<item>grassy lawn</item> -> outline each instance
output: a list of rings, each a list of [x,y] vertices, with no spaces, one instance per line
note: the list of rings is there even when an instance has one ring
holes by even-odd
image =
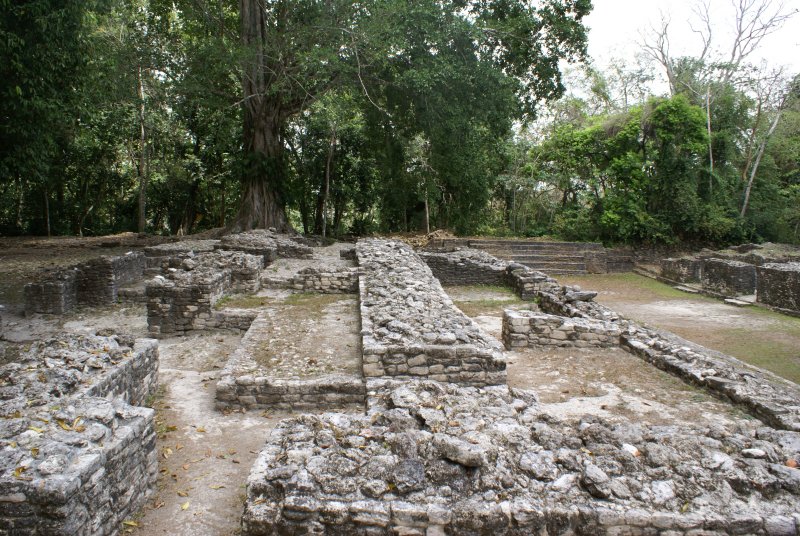
[[[682,337],[702,345],[733,356],[800,384],[800,319],[784,315],[756,306],[738,308],[709,297],[682,292],[652,279],[629,273],[625,274],[609,274],[559,278],[560,282],[599,292],[597,300],[631,319],[673,332]]]

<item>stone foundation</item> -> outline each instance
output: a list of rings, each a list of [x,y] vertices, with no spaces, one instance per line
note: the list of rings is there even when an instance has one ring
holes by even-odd
[[[476,324],[455,307],[431,271],[411,248],[399,242],[371,239],[358,242],[356,249],[362,274],[359,283],[362,335],[363,367],[365,377],[391,376],[404,378],[427,377],[440,381],[479,386],[505,383],[505,364],[500,346],[494,339],[482,332]]]
[[[703,262],[701,259],[689,257],[684,257],[680,258],[667,258],[660,261],[661,276],[673,282],[680,283],[698,283],[702,281],[703,271]]]
[[[77,297],[75,284],[77,271],[73,268],[40,273],[39,281],[28,283],[24,286],[25,311],[28,315],[36,313],[53,314],[64,314],[73,310],[77,304]]]
[[[442,253],[420,252],[419,255],[442,285],[448,286],[471,285],[503,285],[505,281],[507,264],[484,252],[477,250],[466,249],[448,253]]]
[[[156,276],[146,284],[148,328],[151,335],[157,337],[185,334],[189,331],[207,329],[223,329],[246,330],[256,313],[237,311],[232,313],[214,310],[214,304],[228,292],[255,292],[260,288],[263,257],[238,252],[220,251],[198,255],[171,257],[167,264],[178,266],[168,268],[165,276]]]
[[[735,534],[798,534],[800,494],[798,475],[783,462],[800,457],[798,434],[763,428],[730,432],[722,429],[614,424],[592,416],[572,425],[540,412],[532,394],[499,386],[476,389],[429,381],[404,382],[373,380],[368,383],[368,415],[305,415],[279,423],[251,470],[242,524],[244,535],[293,534],[385,534],[424,535],[467,534],[525,535],[534,534],[661,534],[668,535]]]
[[[342,270],[336,271],[327,270],[318,268],[309,267],[300,271],[286,282],[286,286],[291,289],[304,292],[314,292],[330,294],[346,293],[344,294],[355,293],[358,291],[358,278],[360,271],[356,268],[347,268]]]
[[[800,314],[800,261],[790,263],[769,263],[759,267],[757,271],[758,277],[757,301],[780,310],[796,315]]]
[[[256,229],[249,231],[225,236],[215,245],[215,249],[239,251],[263,257],[266,266],[278,258],[312,258],[313,253],[311,248],[297,240],[278,234],[271,230]]]
[[[705,260],[703,267],[702,282],[704,289],[726,296],[731,296],[755,294],[756,290],[756,266],[744,262],[713,258]]]
[[[119,289],[123,286],[142,280],[146,261],[143,252],[132,252],[122,256],[102,256],[66,269],[43,273],[39,276],[39,280],[25,285],[25,309],[27,314],[37,313],[62,314],[72,311],[76,305],[102,306],[117,303]]]
[[[619,346],[619,339],[621,332],[619,325],[613,322],[576,318],[569,318],[531,311],[506,310],[503,315],[502,336],[506,349],[513,349],[527,347],[552,346],[585,348],[596,347],[614,347]]]
[[[222,410],[228,410],[236,408],[255,409],[318,410],[331,410],[354,405],[363,406],[365,398],[365,388],[362,378],[338,374],[300,380],[275,378],[270,372],[259,365],[253,355],[264,342],[266,337],[270,332],[267,319],[262,315],[254,320],[239,346],[228,361],[219,378],[216,388],[216,408]]]
[[[154,393],[157,379],[158,355],[157,342],[150,340],[127,341],[123,338],[74,336],[36,344],[16,362],[0,368],[0,451],[0,533],[25,535],[48,534],[103,535],[118,534],[121,522],[139,511],[154,486],[157,475],[156,437],[153,410],[136,406]]]

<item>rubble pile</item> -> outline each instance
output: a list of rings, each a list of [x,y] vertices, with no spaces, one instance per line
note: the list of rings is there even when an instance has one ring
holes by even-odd
[[[320,416],[305,415],[281,422],[258,457],[248,480],[243,532],[247,535],[308,533],[329,534],[666,534],[797,534],[799,517],[800,474],[788,466],[800,460],[800,434],[777,430],[751,422],[736,429],[614,424],[590,416],[576,423],[562,422],[540,411],[531,393],[498,386],[480,389],[430,381],[371,380],[368,384],[368,415],[325,414]]]
[[[121,522],[136,512],[144,503],[156,481],[157,471],[156,437],[153,410],[137,406],[154,393],[157,381],[158,350],[156,341],[145,339],[134,341],[121,337],[66,336],[38,343],[17,360],[0,368],[0,532],[10,534],[55,534],[98,535],[117,534]]]
[[[356,247],[359,265],[362,271],[359,282],[362,335],[363,367],[365,377],[395,376],[400,377],[428,377],[434,380],[479,386],[505,383],[505,363],[499,343],[480,329],[474,322],[455,307],[431,271],[411,248],[403,243],[377,239],[360,240]]]

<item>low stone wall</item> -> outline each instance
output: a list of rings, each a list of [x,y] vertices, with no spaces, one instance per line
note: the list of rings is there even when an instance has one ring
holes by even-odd
[[[756,293],[756,266],[744,262],[721,259],[712,258],[705,260],[703,265],[702,282],[704,289],[726,296],[748,295]]]
[[[158,275],[146,284],[148,329],[151,336],[160,337],[176,334],[184,334],[189,331],[208,327],[213,314],[213,306],[230,286],[231,275],[229,271],[218,271],[214,269],[199,269],[190,271],[175,271],[168,279]]]
[[[532,311],[505,310],[503,315],[502,336],[506,349],[512,349],[526,347],[549,346],[586,348],[591,347],[615,347],[619,345],[619,338],[621,333],[620,326],[613,322],[576,318],[569,318]]]
[[[420,258],[424,261],[441,284],[447,286],[472,285],[501,285],[505,283],[507,263],[499,260],[483,251],[466,249],[447,253],[419,252]]]
[[[64,314],[73,310],[77,304],[77,298],[75,281],[77,273],[74,268],[50,271],[39,274],[39,281],[27,283],[24,288],[25,306],[26,314],[42,313],[47,314]]]
[[[225,293],[238,292],[255,292],[260,288],[263,257],[232,251],[216,251],[197,255],[171,257],[165,276],[157,276],[147,283],[145,291],[147,299],[148,328],[151,335],[157,337],[184,334],[192,330],[213,329],[227,329],[246,330],[256,313],[247,315],[214,311],[213,306]]]
[[[668,280],[678,283],[698,283],[702,281],[703,271],[703,260],[691,257],[682,257],[680,258],[667,258],[660,261],[661,276]]]
[[[362,274],[359,281],[360,304],[362,327],[363,370],[365,377],[393,376],[406,378],[425,377],[440,381],[479,386],[506,383],[505,363],[500,346],[494,339],[486,334],[469,318],[456,308],[430,270],[410,247],[399,242],[374,239],[368,239],[357,242],[356,249]]]
[[[195,255],[214,251],[215,246],[219,244],[220,240],[180,240],[182,241],[172,242],[146,247],[144,251],[146,259],[146,273],[151,276],[161,274],[165,274],[169,268],[174,267],[174,262],[172,258],[188,254]]]
[[[359,272],[358,268],[348,268],[336,271],[307,267],[298,272],[286,282],[287,287],[297,291],[326,293],[330,294],[345,293],[356,293],[358,290],[358,280]]]
[[[227,410],[237,408],[256,409],[315,410],[331,410],[354,405],[363,406],[365,398],[365,386],[362,378],[337,374],[299,380],[274,378],[270,371],[259,365],[253,354],[264,342],[264,334],[269,332],[268,320],[263,315],[256,318],[222,371],[216,387],[216,407],[220,410]]]
[[[794,469],[784,466],[784,460],[798,458],[798,434],[761,428],[756,439],[750,430],[731,432],[725,429],[614,423],[593,416],[576,423],[563,422],[539,410],[532,393],[497,386],[477,389],[429,381],[398,382],[372,379],[368,384],[368,415],[303,415],[278,424],[250,472],[242,524],[243,535],[290,534],[394,534],[417,535],[475,534],[517,535],[530,534],[646,534],[683,535],[718,534],[798,534],[800,491]]]
[[[534,300],[544,290],[557,286],[556,280],[551,278],[544,273],[532,270],[526,266],[513,263],[509,263],[506,272],[505,281],[522,300]]]
[[[800,387],[766,372],[751,368],[732,357],[708,349],[677,337],[630,324],[620,337],[623,348],[659,368],[679,377],[688,382],[705,387],[739,405],[755,416],[777,428],[800,432]]]
[[[76,305],[107,305],[116,303],[120,287],[142,280],[146,261],[143,252],[131,252],[121,256],[103,256],[74,266],[70,268],[46,272],[40,275],[37,281],[25,285],[25,313],[63,314],[73,310]]]
[[[127,285],[142,279],[146,263],[145,255],[141,252],[132,252],[125,255],[113,257],[105,256],[77,265],[76,285],[77,303],[84,305],[106,305],[116,303],[119,286]]]
[[[757,301],[795,315],[800,314],[800,261],[790,263],[769,263],[758,267]]]
[[[239,251],[263,257],[266,266],[278,258],[312,258],[313,254],[312,248],[287,236],[278,234],[271,230],[258,229],[224,236],[215,247],[217,249]]]
[[[118,534],[121,522],[130,517],[141,508],[155,484],[158,475],[154,410],[130,405],[141,403],[155,391],[158,363],[157,342],[141,339],[131,347],[120,344],[121,338],[73,336],[34,344],[30,351],[15,362],[0,368],[0,469],[0,533],[27,535],[45,534],[106,535]]]

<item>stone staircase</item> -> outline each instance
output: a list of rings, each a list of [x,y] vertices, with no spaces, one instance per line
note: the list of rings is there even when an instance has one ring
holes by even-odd
[[[602,251],[602,246],[598,244],[588,243],[558,242],[545,242],[498,240],[470,240],[469,245],[474,248],[484,250],[497,257],[502,259],[519,263],[534,269],[548,274],[569,275],[579,275],[588,273],[586,262],[586,252],[591,251]]]

